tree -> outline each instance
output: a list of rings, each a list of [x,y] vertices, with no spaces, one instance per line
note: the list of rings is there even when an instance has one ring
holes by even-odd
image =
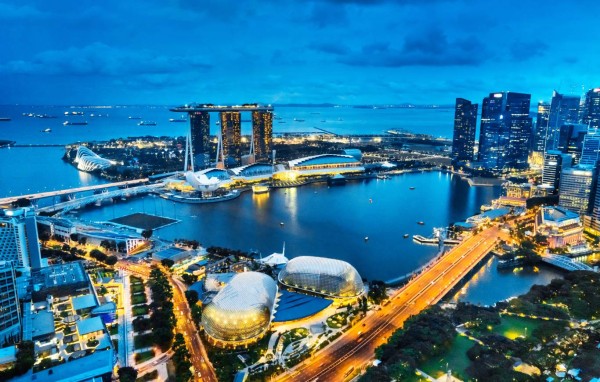
[[[162,259],[161,262],[161,264],[167,268],[169,268],[173,266],[175,264],[173,260],[169,259]]]
[[[122,382],[135,382],[137,378],[138,373],[137,370],[132,367],[122,367],[118,369],[119,381]]]
[[[143,236],[146,240],[150,239],[151,236],[152,238],[153,230],[151,229],[146,229],[141,232],[142,238]]]
[[[189,305],[192,306],[196,304],[199,300],[199,297],[197,291],[193,290],[188,290],[186,291],[185,292],[185,296],[187,300]]]
[[[198,277],[197,275],[187,274],[189,273],[185,273],[182,275],[182,279],[186,285],[191,285],[197,281]]]

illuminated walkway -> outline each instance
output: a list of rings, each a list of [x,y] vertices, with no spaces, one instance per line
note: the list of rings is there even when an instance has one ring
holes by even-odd
[[[550,254],[542,256],[542,261],[568,271],[576,271],[580,270],[587,271],[593,271],[593,268],[585,264],[575,261],[568,257],[560,255]]]

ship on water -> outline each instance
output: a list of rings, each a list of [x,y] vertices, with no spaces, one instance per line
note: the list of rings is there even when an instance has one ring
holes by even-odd
[[[252,190],[254,194],[259,194],[268,193],[269,191],[269,187],[266,185],[258,184],[252,186]]]
[[[5,117],[0,117],[0,122],[6,122],[11,121],[11,118]]]
[[[86,121],[67,121],[63,122],[64,127],[65,126],[72,125],[88,125],[88,122]]]
[[[140,126],[156,126],[157,124],[156,122],[152,121],[142,121],[137,124]]]

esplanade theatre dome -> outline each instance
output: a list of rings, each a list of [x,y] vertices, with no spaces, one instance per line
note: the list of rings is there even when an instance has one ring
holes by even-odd
[[[277,283],[267,275],[257,272],[245,272],[235,275],[229,282],[213,299],[203,310],[202,319],[202,324],[207,335],[214,340],[233,344],[253,341],[263,335],[268,329],[270,325],[277,291]]]
[[[364,289],[364,285],[359,274],[353,266],[346,262],[334,259],[319,257],[305,256],[301,256],[291,259],[279,274],[279,282],[288,287],[298,289],[336,298],[342,298],[355,297],[363,293]]]

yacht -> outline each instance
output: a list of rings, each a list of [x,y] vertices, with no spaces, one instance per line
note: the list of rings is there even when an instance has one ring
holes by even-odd
[[[45,128],[47,129],[42,130],[42,132],[46,133],[50,133],[52,130],[49,128]]]
[[[67,121],[63,122],[64,127],[65,126],[72,125],[86,125],[89,123],[86,121]]]
[[[259,184],[258,185],[254,185],[252,186],[252,190],[254,194],[260,194],[267,193],[269,192],[269,188],[267,185],[263,185]]]
[[[142,121],[137,124],[140,126],[156,126],[157,124],[156,122],[152,121]]]

